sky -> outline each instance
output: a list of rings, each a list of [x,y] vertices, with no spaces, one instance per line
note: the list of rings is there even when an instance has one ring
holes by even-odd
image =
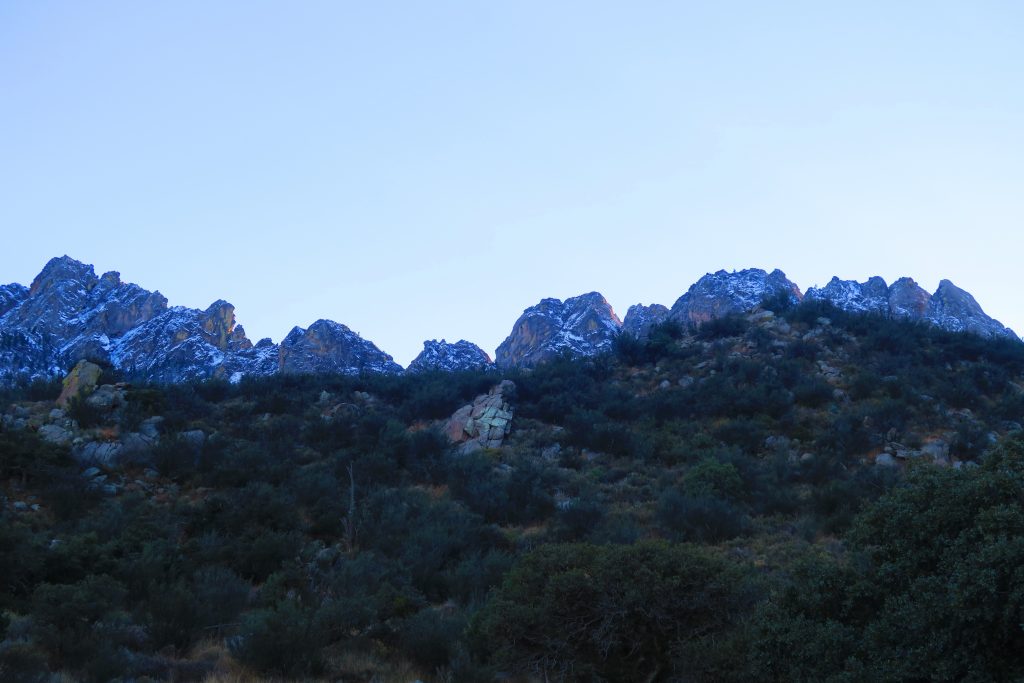
[[[699,2],[517,0],[512,2],[191,1],[166,3],[6,0],[0,4],[0,282],[29,283],[50,257],[66,254],[164,294],[171,304],[202,308],[221,298],[231,301],[250,338],[281,337],[322,317],[344,323],[406,365],[430,338],[469,339],[492,354],[523,310],[541,299],[601,291],[621,316],[632,303],[671,303],[706,271],[779,267],[804,290],[832,278],[913,277],[931,292],[943,277],[972,292],[989,314],[1024,333],[1019,275],[1024,239],[1024,3],[1007,1]]]

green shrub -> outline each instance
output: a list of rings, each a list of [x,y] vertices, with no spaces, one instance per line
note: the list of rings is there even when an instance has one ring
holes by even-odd
[[[244,618],[237,637],[232,640],[232,654],[242,662],[262,672],[292,677],[315,674],[321,670],[320,648],[325,644],[322,637],[323,630],[317,628],[316,614],[313,610],[286,599],[267,609],[261,609],[249,613]]]
[[[693,547],[648,542],[630,546],[553,545],[540,548],[522,558],[476,618],[472,630],[477,646],[499,665],[548,680],[652,680],[677,676],[701,677],[707,645],[726,635],[735,625],[749,599],[742,576],[736,569]]]

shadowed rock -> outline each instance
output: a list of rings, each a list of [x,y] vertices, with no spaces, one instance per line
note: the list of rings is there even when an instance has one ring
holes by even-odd
[[[327,320],[318,320],[306,329],[295,327],[281,343],[279,368],[281,372],[294,373],[334,373],[354,375],[364,372],[388,374],[398,373],[403,370],[390,356],[342,324]]]
[[[670,313],[668,308],[659,304],[652,304],[648,306],[636,304],[629,308],[623,321],[622,332],[641,338],[646,338],[651,328],[667,320]]]

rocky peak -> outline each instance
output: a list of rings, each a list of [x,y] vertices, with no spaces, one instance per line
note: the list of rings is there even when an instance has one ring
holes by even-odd
[[[166,309],[167,301],[159,292],[149,292],[134,284],[122,283],[117,272],[105,273],[102,278],[96,278],[93,267],[65,256],[50,260],[33,282],[26,297],[8,313],[4,322],[8,326],[55,336],[71,347],[79,345],[75,338],[117,336],[138,324],[154,317]]]
[[[802,299],[800,289],[787,278],[783,272],[777,269],[769,273],[760,269],[747,269],[739,271],[729,272],[723,270],[707,274],[698,280],[673,306],[669,317],[685,325],[697,325],[712,319],[732,314],[748,312],[756,308],[766,299],[782,295],[787,296],[794,304]]]
[[[888,296],[890,314],[895,317],[902,317],[916,320],[926,317],[930,296],[927,291],[920,287],[912,278],[904,277],[899,279],[890,286]]]
[[[65,289],[71,286],[77,286],[87,291],[93,287],[98,281],[93,266],[82,263],[68,256],[64,255],[50,259],[33,281],[29,289],[29,296],[35,296],[56,288]]]
[[[344,325],[328,320],[320,319],[307,328],[295,327],[281,343],[279,366],[280,372],[299,373],[335,373],[353,375],[363,372],[390,374],[402,372],[402,368],[388,355]]]
[[[892,317],[923,321],[950,331],[969,332],[985,336],[998,336],[1017,338],[1013,332],[986,314],[972,295],[956,286],[948,280],[942,280],[936,292],[931,295],[910,277],[901,278],[887,288],[883,279],[879,277],[872,277],[865,284],[833,278],[825,288],[811,288],[807,293],[806,299],[826,301],[843,310],[854,312],[870,312]]]
[[[623,322],[622,332],[642,338],[646,337],[652,327],[667,320],[670,312],[668,308],[660,304],[652,304],[647,306],[636,304],[629,308]]]
[[[253,347],[251,343],[245,336],[244,328],[235,325],[234,305],[222,300],[218,300],[213,303],[200,315],[199,320],[207,342],[223,351],[230,349],[235,350],[241,350]]]
[[[947,279],[943,279],[935,293],[929,299],[925,316],[930,322],[950,331],[964,331],[988,337],[1006,337],[1016,339],[1017,335],[998,321],[993,319],[986,314],[971,294],[960,288]]]
[[[81,359],[115,366],[136,379],[164,382],[220,377],[237,381],[248,375],[267,375],[283,371],[308,372],[397,372],[402,369],[389,356],[341,324],[319,320],[307,330],[296,328],[280,348],[267,338],[254,347],[236,320],[233,305],[220,299],[203,310],[181,307],[168,308],[165,296],[122,281],[119,272],[110,271],[97,278],[92,267],[65,256],[50,260],[28,289],[17,284],[0,288],[0,381],[60,375]]]
[[[824,288],[811,287],[804,296],[808,300],[825,301],[843,310],[887,315],[889,311],[889,288],[884,279],[875,275],[862,284],[853,280],[841,280],[834,276]]]
[[[476,345],[464,340],[460,340],[455,343],[449,343],[443,340],[429,340],[424,342],[424,350],[408,365],[407,372],[476,370],[491,368],[493,364],[488,354]]]
[[[612,308],[600,293],[592,292],[561,301],[553,298],[544,299],[536,305],[525,310],[516,322],[510,335],[496,350],[496,363],[500,368],[521,367],[530,367],[566,352],[574,356],[589,356],[608,349],[623,325]]]

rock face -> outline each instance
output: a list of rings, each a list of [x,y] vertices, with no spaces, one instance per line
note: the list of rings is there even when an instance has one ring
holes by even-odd
[[[1011,330],[987,315],[982,309],[972,295],[956,286],[948,280],[944,279],[929,300],[926,319],[944,329],[956,332],[969,332],[986,337],[1002,337],[1017,339],[1017,335]]]
[[[809,288],[805,295],[806,300],[825,301],[841,309],[848,311],[889,315],[889,287],[881,277],[874,276],[862,284],[852,280],[841,280],[836,276],[823,288]]]
[[[170,308],[155,318],[130,330],[111,344],[111,361],[131,376],[159,382],[169,382],[227,376],[243,363],[240,353],[253,348],[241,326],[235,326],[234,307],[223,301],[216,301],[204,311],[182,307]]]
[[[246,376],[263,376],[283,372],[397,372],[401,369],[390,357],[340,324],[320,320],[305,331],[297,327],[280,347],[266,338],[253,346],[242,327],[236,324],[233,305],[220,299],[203,310],[169,306],[160,292],[150,292],[134,284],[122,283],[116,271],[97,277],[92,267],[65,256],[50,260],[28,288],[10,284],[0,287],[0,384],[62,375],[80,360],[112,365],[134,379],[165,382],[222,377],[236,382]]]
[[[800,289],[786,277],[778,268],[770,273],[760,269],[747,269],[730,273],[723,270],[708,274],[698,280],[672,307],[669,317],[684,325],[695,326],[710,320],[732,314],[748,312],[760,305],[763,300],[778,296],[787,296],[794,304],[802,299]]]
[[[158,292],[150,292],[133,284],[121,283],[119,273],[109,272],[98,278],[92,267],[65,256],[49,261],[27,290],[7,285],[4,307],[10,306],[0,318],[0,382],[22,377],[28,379],[62,374],[61,370],[84,358],[100,362],[110,362],[111,340],[166,310],[166,299]]]
[[[495,448],[500,447],[505,437],[509,433],[513,416],[513,410],[507,400],[507,395],[515,389],[514,383],[505,379],[486,394],[476,397],[473,403],[465,406],[454,413],[444,425],[444,432],[453,443],[461,443],[460,451],[466,453],[485,448]]]
[[[667,320],[670,312],[668,308],[659,304],[652,304],[648,306],[637,304],[629,308],[623,321],[622,332],[630,334],[640,338],[645,338],[652,327]]]
[[[895,318],[923,321],[953,332],[968,332],[987,337],[1017,338],[1013,332],[986,314],[972,295],[956,286],[949,280],[942,280],[936,292],[930,295],[911,278],[902,278],[887,287],[883,279],[876,276],[863,283],[833,279],[823,288],[812,288],[807,291],[806,299],[826,301],[840,309],[852,312],[867,312]]]
[[[306,329],[295,327],[281,343],[279,367],[281,372],[294,373],[337,373],[351,375],[363,372],[382,373],[398,373],[403,370],[391,357],[344,325],[327,320],[318,320]]]
[[[62,391],[56,402],[58,406],[64,407],[74,398],[91,394],[95,389],[102,372],[100,367],[88,361],[83,360],[78,362],[68,375],[63,381]]]
[[[409,373],[432,371],[456,371],[488,369],[495,367],[487,353],[476,345],[464,340],[460,340],[455,343],[449,343],[442,339],[440,342],[436,340],[429,340],[424,342],[424,349],[410,364],[407,369]]]
[[[911,278],[904,277],[896,281],[889,289],[889,312],[891,316],[916,320],[926,317],[930,295]]]
[[[28,296],[28,288],[22,285],[15,283],[5,285],[0,285],[0,317],[8,311],[22,302]]]
[[[92,267],[65,256],[50,260],[28,288],[18,284],[0,285],[0,385],[61,376],[82,360],[115,367],[134,380],[166,382],[223,377],[231,381],[280,373],[397,373],[403,371],[390,356],[342,324],[322,319],[305,328],[295,327],[279,345],[266,338],[253,345],[235,319],[234,306],[220,299],[203,310],[168,305],[164,295],[122,281],[116,271],[97,276]],[[669,320],[691,327],[721,316],[753,311],[767,298],[784,297],[795,303],[802,299],[799,288],[779,270],[748,269],[734,272],[718,271],[700,278],[670,309],[657,304],[631,306],[623,324],[601,294],[593,292],[565,300],[545,299],[524,311],[509,336],[497,349],[494,366],[501,368],[530,367],[563,354],[588,357],[610,349],[620,331],[644,337],[653,325]],[[806,299],[830,302],[841,309],[927,322],[951,331],[1017,339],[1013,332],[984,313],[974,297],[945,279],[931,296],[909,277],[888,285],[878,276],[861,283],[833,278],[825,287],[809,289]],[[410,367],[410,372],[493,367],[488,356],[478,347],[463,340],[455,343],[431,340]]]
[[[612,308],[600,293],[592,292],[562,301],[552,298],[544,299],[536,305],[525,310],[516,322],[510,335],[496,350],[496,363],[499,368],[530,367],[564,353],[568,353],[574,356],[590,356],[610,348],[615,337],[619,334],[622,324]]]

